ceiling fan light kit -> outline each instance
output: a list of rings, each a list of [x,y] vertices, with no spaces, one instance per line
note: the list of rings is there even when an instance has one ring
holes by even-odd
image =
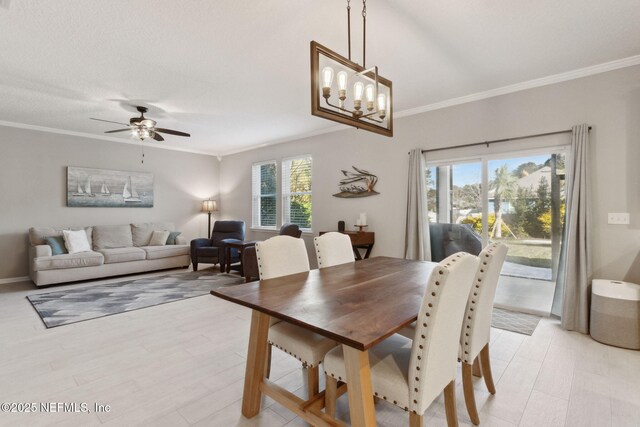
[[[363,20],[363,55],[362,66],[351,60],[350,13],[350,0],[347,1],[348,49],[348,59],[315,41],[311,42],[311,111],[313,115],[383,135],[393,137],[392,82],[378,74],[378,67],[374,66],[367,69],[365,65],[366,43],[366,0],[363,0],[362,16]]]

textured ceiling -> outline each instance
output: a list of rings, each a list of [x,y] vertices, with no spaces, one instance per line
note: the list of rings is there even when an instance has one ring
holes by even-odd
[[[346,50],[345,0],[198,1],[152,0],[13,0],[0,10],[0,121],[18,123],[99,135],[118,126],[91,121],[89,117],[125,122],[136,113],[133,105],[149,105],[149,117],[159,121],[158,126],[191,132],[191,139],[168,136],[162,145],[221,155],[334,127],[334,123],[310,115],[309,88],[309,43],[312,39],[344,54]],[[378,64],[381,74],[393,81],[396,112],[640,54],[640,7],[637,0],[540,0],[520,1],[506,0],[476,1],[466,0],[368,0],[367,65]],[[354,59],[361,61],[359,3],[353,0]],[[127,140],[127,132],[112,137]]]

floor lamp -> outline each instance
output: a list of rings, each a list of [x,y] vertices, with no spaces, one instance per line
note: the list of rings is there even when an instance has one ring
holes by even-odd
[[[208,216],[208,227],[207,238],[211,239],[211,219],[212,213],[217,211],[217,201],[209,199],[203,201],[202,211],[207,212]]]

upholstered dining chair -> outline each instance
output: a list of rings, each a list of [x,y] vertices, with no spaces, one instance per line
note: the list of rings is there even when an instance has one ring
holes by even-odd
[[[348,235],[336,232],[330,232],[314,238],[314,243],[318,268],[324,268],[347,263],[355,262],[355,257],[353,251],[351,240]]]
[[[431,273],[418,315],[418,324],[412,341],[397,333],[368,350],[373,394],[410,412],[410,427],[421,426],[423,414],[444,389],[446,415],[449,426],[458,426],[455,399],[455,382],[457,371],[457,357],[459,346],[459,333],[461,329],[467,300],[479,262],[478,257],[465,253],[457,253],[443,260]],[[342,346],[327,352],[323,364],[326,376],[326,405],[328,414],[335,416],[335,398],[339,381],[346,381],[346,372]]]
[[[336,346],[337,342],[287,322],[272,318],[268,336],[268,353],[267,378],[270,368],[272,347],[274,346],[291,355],[302,362],[303,368],[307,369],[309,398],[319,393],[319,365],[327,351]],[[276,236],[262,242],[257,242],[255,247],[261,282],[261,286],[269,286],[268,279],[310,271],[309,262],[305,242],[301,239],[288,236]]]
[[[255,246],[250,246],[245,248],[242,254],[242,262],[243,276],[245,277],[245,281],[248,282],[252,280],[252,278],[259,278],[259,272],[255,248]],[[279,230],[279,235],[289,236],[297,238],[300,238],[302,232],[298,225],[290,223],[284,223]]]
[[[480,421],[476,405],[472,379],[472,375],[483,376],[487,388],[491,394],[495,394],[496,390],[493,381],[489,353],[490,331],[494,299],[500,274],[509,247],[501,243],[491,243],[479,254],[480,264],[475,277],[473,286],[469,295],[461,333],[459,359],[462,364],[462,378],[465,402],[469,416],[473,424],[478,425]],[[415,323],[399,332],[406,337],[412,338],[415,333]]]
[[[473,424],[478,425],[480,421],[475,400],[472,377],[474,362],[480,367],[478,374],[483,375],[486,387],[492,395],[496,393],[492,375],[489,353],[490,332],[494,300],[499,278],[508,249],[506,245],[499,243],[491,243],[479,254],[480,264],[467,304],[460,341],[461,347],[460,357],[462,364],[462,378],[465,401],[468,413]]]

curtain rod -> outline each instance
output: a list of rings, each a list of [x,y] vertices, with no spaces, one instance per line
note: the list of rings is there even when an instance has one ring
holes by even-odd
[[[538,137],[556,135],[556,134],[571,133],[572,129],[564,130],[544,133],[534,134],[516,137],[500,139],[493,140],[475,143],[466,144],[449,147],[444,147],[432,149],[423,149],[422,153],[439,151],[453,149],[462,148],[485,145],[489,147],[490,144],[504,142],[513,141]],[[591,126],[588,128],[589,132],[592,128]]]

